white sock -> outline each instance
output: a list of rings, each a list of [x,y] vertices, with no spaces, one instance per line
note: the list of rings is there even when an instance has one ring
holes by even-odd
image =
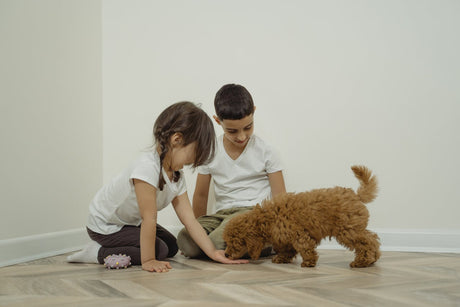
[[[72,262],[91,263],[99,263],[97,258],[99,249],[101,246],[100,244],[94,241],[90,241],[81,251],[79,251],[67,257],[67,262]]]

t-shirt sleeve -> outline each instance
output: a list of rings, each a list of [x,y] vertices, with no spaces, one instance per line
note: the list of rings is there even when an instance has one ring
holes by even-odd
[[[135,166],[134,167],[130,175],[130,179],[138,179],[146,182],[150,184],[156,188],[158,188],[159,178],[159,167],[149,163],[145,163],[140,162]]]
[[[187,190],[186,182],[184,173],[182,172],[184,171],[180,171],[181,173],[180,179],[179,182],[178,193],[177,195],[179,196],[186,192]]]
[[[200,174],[206,175],[210,174],[210,172],[209,165],[200,165],[199,167],[198,165],[197,172]]]
[[[274,148],[270,146],[267,146],[265,154],[265,165],[267,173],[274,173],[282,170],[283,169],[281,161],[278,154]]]

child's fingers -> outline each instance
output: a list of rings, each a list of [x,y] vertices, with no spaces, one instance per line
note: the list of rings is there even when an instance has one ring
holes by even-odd
[[[170,271],[166,268],[159,268],[155,270],[155,271],[159,273],[167,272]]]
[[[161,262],[160,268],[162,271],[166,271],[166,272],[170,270],[168,269],[172,269],[172,267],[169,262],[163,261],[165,262]]]
[[[170,268],[171,269],[172,269],[171,264],[170,266],[169,262],[164,262],[166,263],[162,263],[164,264],[155,268],[155,271],[160,273],[164,272],[168,272]]]
[[[142,267],[143,270],[150,272],[154,272],[155,270],[156,269],[151,267],[145,268],[147,267]]]
[[[244,264],[249,263],[249,260],[243,259],[239,259],[237,260],[232,260],[231,264],[232,263],[235,264]]]
[[[143,269],[150,272],[156,272],[160,273],[164,272],[168,272],[172,267],[169,262],[164,261],[152,260],[146,263],[142,264],[142,269]]]
[[[245,259],[239,259],[235,260],[227,259],[227,261],[223,263],[232,264],[244,264],[249,263],[249,260]]]

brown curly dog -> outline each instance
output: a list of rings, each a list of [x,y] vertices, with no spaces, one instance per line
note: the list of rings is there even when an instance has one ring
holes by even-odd
[[[318,259],[316,248],[323,238],[335,237],[338,243],[355,252],[355,260],[350,263],[350,267],[366,267],[376,262],[380,256],[379,245],[379,237],[374,233],[366,229],[369,217],[369,213],[365,205],[375,199],[377,192],[377,180],[365,166],[352,166],[356,178],[361,182],[356,194],[352,189],[340,187],[313,190],[308,192],[298,193],[287,193],[263,202],[262,206],[258,205],[252,210],[233,218],[227,225],[224,231],[223,237],[227,245],[226,253],[230,258],[237,259],[248,253],[252,259],[258,259],[261,251],[266,243],[271,243],[277,255],[273,256],[272,263],[290,263],[298,252],[303,258],[302,267],[314,267]]]

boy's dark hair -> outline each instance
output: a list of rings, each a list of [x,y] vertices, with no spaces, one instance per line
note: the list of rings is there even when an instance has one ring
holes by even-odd
[[[228,119],[231,120],[238,120],[243,118],[253,113],[254,111],[254,105],[252,97],[248,90],[244,87],[240,85],[234,84],[227,84],[220,88],[215,97],[214,104],[216,113],[219,119],[222,120]]]
[[[207,163],[213,159],[215,153],[216,141],[214,126],[209,116],[199,107],[191,102],[185,101],[173,104],[167,108],[160,114],[155,122],[153,131],[155,142],[160,148],[160,171],[167,152],[170,150],[170,137],[176,133],[181,133],[183,140],[183,146],[186,146],[196,141],[195,159],[193,163],[193,168]],[[159,189],[162,190],[165,183],[161,170],[160,172],[159,179]],[[180,173],[175,171],[173,181],[178,181]]]

